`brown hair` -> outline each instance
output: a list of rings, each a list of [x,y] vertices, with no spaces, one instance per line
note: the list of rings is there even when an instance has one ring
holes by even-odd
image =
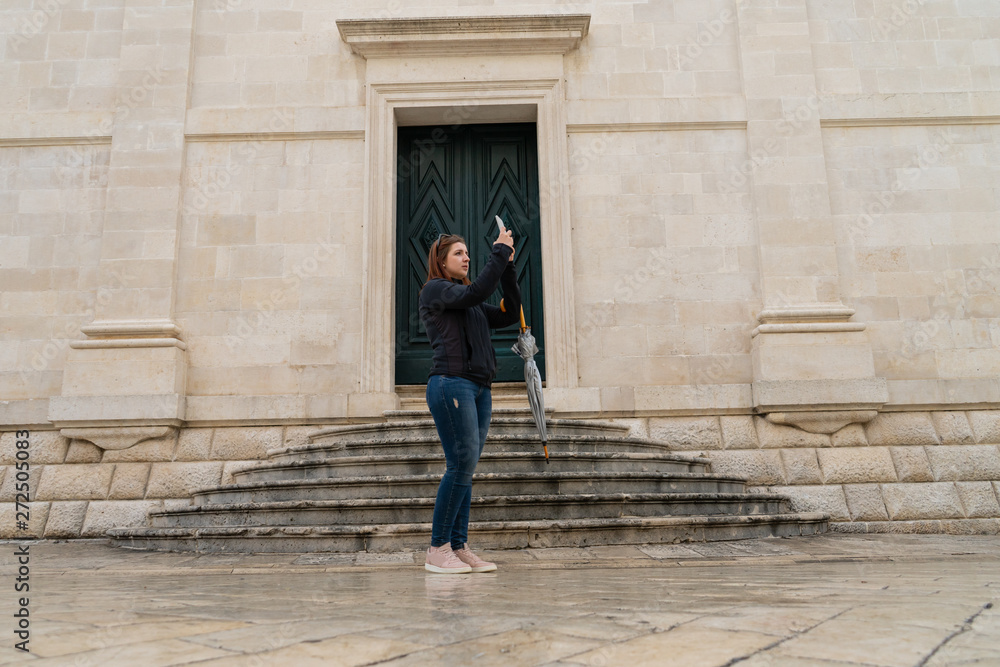
[[[442,265],[445,261],[452,245],[456,243],[461,243],[466,244],[464,238],[458,235],[444,234],[437,239],[431,246],[428,256],[428,270],[427,281],[437,278],[442,278],[450,281],[449,276],[443,271]],[[472,284],[467,275],[461,282],[466,285]]]

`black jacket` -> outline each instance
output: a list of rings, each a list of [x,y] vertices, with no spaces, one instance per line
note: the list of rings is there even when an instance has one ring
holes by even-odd
[[[439,375],[458,376],[489,387],[496,374],[496,360],[489,329],[505,327],[519,321],[521,299],[513,263],[509,261],[512,251],[507,245],[494,244],[490,259],[475,280],[467,286],[458,281],[439,278],[428,281],[422,289],[419,299],[419,315],[428,335],[433,352],[432,366],[428,376]],[[503,287],[504,311],[484,302],[496,290],[498,283]]]

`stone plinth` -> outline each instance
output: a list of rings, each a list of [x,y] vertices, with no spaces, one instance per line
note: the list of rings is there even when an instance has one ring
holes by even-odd
[[[885,379],[876,377],[871,345],[863,323],[848,321],[854,313],[852,309],[833,306],[792,309],[773,309],[762,312],[758,318],[761,324],[752,333],[753,391],[754,409],[760,413],[780,412],[869,411],[881,407],[888,399]]]
[[[179,328],[170,321],[134,321],[130,322],[101,322],[82,328],[89,340],[71,342],[64,373],[62,395],[50,399],[49,420],[58,427],[140,426],[182,425],[184,417],[184,400],[187,364],[185,343],[179,339]]]

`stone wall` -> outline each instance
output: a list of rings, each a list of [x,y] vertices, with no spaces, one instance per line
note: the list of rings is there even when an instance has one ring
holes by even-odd
[[[1000,533],[1000,411],[939,412],[882,413],[867,425],[850,424],[830,436],[810,433],[748,415],[626,419],[632,435],[667,442],[672,450],[709,456],[714,472],[745,477],[751,486],[791,496],[795,511],[822,511],[832,515],[832,530],[850,532]],[[31,432],[31,520],[28,532],[15,530],[14,432],[0,433],[0,537],[98,538],[110,527],[144,526],[148,511],[189,504],[193,490],[232,482],[232,474],[266,458],[266,452],[300,440],[317,426],[183,428],[178,434],[145,441],[125,450],[104,451],[85,441],[67,439],[52,431]]]
[[[1000,237],[995,184],[1000,181],[1000,147],[996,126],[933,126],[825,128],[824,137],[833,214],[837,222],[845,300],[858,310],[858,318],[868,323],[876,374],[887,379],[890,402],[899,404],[974,403],[993,396],[1000,369],[1000,348],[997,337],[1000,327]]]
[[[306,422],[372,420],[400,404],[393,387],[393,251],[392,174],[395,108],[439,124],[436,110],[484,111],[483,122],[535,119],[538,128],[546,300],[547,404],[573,417],[628,416],[640,431],[713,456],[717,468],[790,493],[804,509],[829,510],[842,529],[987,530],[997,525],[995,408],[1000,406],[1000,92],[1000,9],[996,3],[715,0],[483,3],[334,0],[320,2],[183,0],[139,6],[121,1],[22,2],[6,11],[0,74],[10,85],[0,111],[0,429],[31,428],[38,444],[33,464],[33,531],[48,536],[99,535],[107,525],[139,522],[149,508],[183,501],[191,487],[220,481]],[[341,30],[352,19],[369,18],[383,37],[412,20],[473,15],[486,21],[480,33],[453,19],[432,38],[442,43],[460,33],[492,48],[421,50],[377,54]],[[112,452],[61,437],[50,429],[125,425],[182,427],[178,436]],[[782,411],[828,411],[881,410],[876,421],[815,436],[746,414]],[[546,26],[581,36],[555,47],[517,27],[520,15],[545,15]],[[13,499],[12,435],[4,438],[4,503]],[[589,17],[585,29],[564,22]]]
[[[201,142],[190,144],[186,156],[185,187],[186,206],[181,228],[176,316],[189,348],[187,378],[188,420],[210,419],[221,411],[246,419],[256,412],[251,396],[269,395],[271,415],[303,413],[346,414],[347,395],[356,390],[360,355],[362,178],[363,140],[328,140],[324,141],[263,141]]]
[[[476,4],[342,0],[293,6],[278,0],[231,3],[188,0],[160,16],[117,0],[99,4],[67,0],[40,8],[23,1],[4,14],[10,28],[0,68],[12,87],[0,106],[0,281],[0,424],[45,427],[53,421],[49,400],[89,395],[66,386],[71,344],[105,335],[80,330],[95,320],[168,321],[187,350],[174,364],[187,423],[344,418],[363,378],[360,313],[385,304],[362,303],[365,144],[372,142],[366,89],[375,68],[337,34],[337,22],[349,18],[588,13],[590,31],[560,59],[560,115],[568,152],[563,180],[572,222],[574,308],[579,366],[568,389],[580,389],[579,411],[657,413],[752,411],[754,376],[750,336],[762,311],[787,306],[844,303],[870,340],[875,376],[887,380],[891,409],[1000,404],[1000,227],[996,226],[1000,101],[996,88],[1000,18],[992,3],[693,2],[541,2]],[[417,58],[411,66],[444,79],[481,71],[462,61]],[[163,103],[172,109],[170,140],[164,126],[137,119]],[[161,143],[177,153],[168,172],[144,173],[156,161]],[[169,212],[154,229],[136,221],[152,210]],[[155,282],[145,275],[154,261],[162,264]],[[170,33],[145,30],[145,21]]]
[[[747,160],[746,132],[738,130],[700,131],[582,133],[570,135],[570,187],[574,229],[574,266],[579,267],[575,282],[580,383],[586,386],[667,385],[747,385],[751,382],[750,339],[753,306],[760,301],[757,256],[746,180],[737,187],[726,188],[729,170]]]
[[[934,412],[883,412],[866,425],[851,424],[830,435],[815,434],[748,415],[633,419],[623,421],[632,425],[632,435],[666,441],[676,450],[703,454],[712,460],[713,472],[747,477],[751,485],[791,496],[796,511],[821,511],[831,514],[833,530],[848,532],[998,533],[1000,522],[1000,411],[938,411]]]
[[[3,432],[0,436],[0,461],[2,480],[0,487],[0,537],[89,538],[102,537],[109,527],[144,526],[148,511],[189,504],[192,491],[214,485],[231,483],[233,473],[265,458],[267,452],[317,429],[312,426],[262,426],[225,428],[186,428],[165,437],[147,440],[123,450],[103,450],[87,441],[65,438],[55,431],[30,431],[30,527],[26,532],[15,529],[15,432]]]
[[[69,341],[79,337],[80,327],[91,322],[97,301],[108,296],[96,272],[100,258],[110,146],[103,145],[79,145],[66,147],[46,146],[0,148],[0,180],[4,185],[0,194],[0,285],[0,399],[7,401],[26,401],[42,408],[25,412],[44,415],[48,398],[61,392],[64,365]],[[136,274],[119,274],[119,282],[135,282]]]

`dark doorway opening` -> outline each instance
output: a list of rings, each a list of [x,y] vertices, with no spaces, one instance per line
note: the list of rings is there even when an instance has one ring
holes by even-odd
[[[472,261],[471,278],[485,265],[498,232],[494,216],[499,215],[514,234],[518,280],[524,303],[524,314],[541,351],[535,358],[544,380],[544,332],[543,328],[537,147],[536,126],[531,123],[424,127],[401,127],[398,131],[396,175],[397,179],[396,313],[395,380],[396,385],[426,384],[431,356],[429,342],[421,324],[417,308],[419,291],[426,279],[428,249],[441,233],[459,234],[466,239]],[[494,333],[493,340],[498,362],[496,382],[523,381],[523,361],[510,350],[519,331],[516,325]],[[499,306],[499,291],[488,302]]]

